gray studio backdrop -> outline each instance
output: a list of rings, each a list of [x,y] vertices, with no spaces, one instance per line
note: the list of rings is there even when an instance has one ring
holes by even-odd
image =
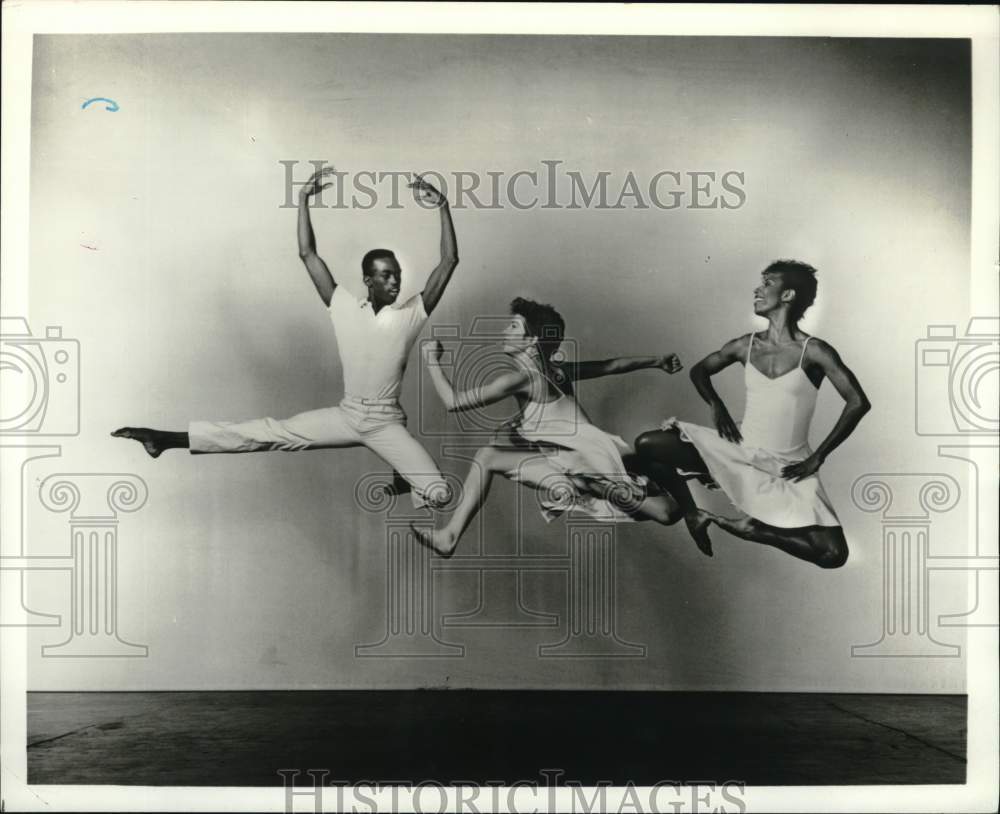
[[[947,472],[964,489],[964,470],[935,458],[935,441],[915,435],[915,344],[933,324],[965,324],[969,315],[970,116],[968,48],[966,42],[806,39],[187,34],[35,37],[32,113],[30,323],[35,334],[55,325],[80,345],[80,435],[62,439],[62,456],[29,464],[24,497],[27,551],[55,555],[69,548],[68,515],[42,506],[36,487],[51,473],[131,473],[148,485],[149,499],[139,511],[119,514],[116,583],[116,636],[148,648],[144,657],[45,657],[41,648],[67,638],[74,595],[65,572],[28,573],[27,602],[35,612],[61,615],[63,627],[37,628],[28,639],[30,690],[435,687],[522,687],[961,692],[965,685],[961,629],[932,633],[954,648],[929,659],[852,657],[852,647],[878,641],[885,623],[882,515],[859,510],[851,486],[862,474]],[[386,568],[398,551],[392,518],[356,502],[357,482],[386,468],[367,450],[194,457],[174,451],[153,462],[134,444],[107,437],[123,423],[184,430],[189,419],[280,416],[335,403],[343,392],[332,326],[296,254],[294,209],[286,207],[286,172],[303,181],[320,158],[348,173],[381,172],[500,173],[500,206],[454,208],[461,263],[432,323],[468,332],[477,316],[501,314],[517,294],[553,303],[565,317],[574,352],[585,358],[678,352],[687,365],[755,325],[751,300],[761,267],[777,257],[797,257],[819,268],[819,299],[802,326],[836,346],[868,392],[875,409],[821,470],[853,551],[847,567],[829,572],[716,532],[716,558],[700,556],[682,529],[634,524],[617,527],[615,566],[596,579],[568,570],[567,524],[544,524],[530,495],[499,482],[464,553],[507,557],[506,571],[418,564],[410,594],[426,604],[405,618],[388,603],[387,584],[411,578]],[[358,192],[354,206],[313,211],[319,250],[339,282],[361,297],[360,257],[374,245],[396,248],[404,269],[403,298],[418,292],[438,257],[439,217],[367,178],[379,199]],[[597,424],[628,439],[672,416],[710,420],[686,376],[648,371],[581,385],[579,397]],[[441,446],[474,443],[430,395],[418,393],[421,364],[414,351],[403,396],[412,427],[449,473],[464,474],[467,464]],[[571,605],[589,590],[599,594],[590,627],[613,626],[605,658],[561,658],[557,645],[576,622]],[[932,518],[932,546],[945,554],[964,550],[966,503]],[[966,609],[965,576],[933,576],[929,618]],[[431,658],[403,658],[384,642],[394,625],[427,625]],[[576,170],[588,186],[607,171],[608,206],[567,206]],[[506,198],[511,175],[536,171],[539,205],[519,210]],[[823,385],[812,437],[817,444],[839,414],[840,399]],[[718,381],[736,416],[743,412],[742,370],[733,369]],[[650,202],[649,180],[662,171],[660,198],[675,209]],[[555,167],[557,205],[545,208],[549,167]],[[521,175],[514,193],[530,204],[532,180]],[[618,199],[631,171],[641,194]],[[691,172],[699,175],[708,192],[692,193]]]

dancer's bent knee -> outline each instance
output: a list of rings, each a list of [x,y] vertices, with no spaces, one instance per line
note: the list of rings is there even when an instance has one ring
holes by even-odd
[[[486,446],[477,450],[474,457],[474,461],[484,472],[489,471],[498,471],[500,450],[492,446]]]
[[[682,443],[677,430],[651,430],[641,434],[635,439],[634,446],[640,457],[648,461],[664,462],[672,458],[681,449],[677,446]]]
[[[658,430],[652,430],[640,434],[634,441],[633,445],[636,452],[641,458],[646,459],[658,457],[659,453],[659,444],[657,437],[663,432]]]
[[[839,568],[845,565],[849,556],[849,551],[845,542],[837,541],[828,541],[821,549],[814,563],[823,569],[834,569]]]

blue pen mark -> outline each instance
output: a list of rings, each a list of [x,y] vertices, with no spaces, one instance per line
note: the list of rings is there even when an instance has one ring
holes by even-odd
[[[109,112],[116,112],[120,109],[118,103],[111,99],[99,97],[89,99],[83,103],[82,108],[84,110],[93,103],[98,102],[106,102],[107,104],[105,110]]]

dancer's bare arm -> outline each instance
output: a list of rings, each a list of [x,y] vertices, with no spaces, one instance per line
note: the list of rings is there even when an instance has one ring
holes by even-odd
[[[309,208],[311,198],[332,185],[332,181],[324,183],[324,179],[335,171],[333,167],[325,167],[312,175],[306,185],[301,188],[299,194],[298,219],[297,231],[299,254],[323,302],[329,307],[336,284],[326,264],[316,252],[316,241],[311,222]]]
[[[516,372],[503,373],[484,385],[468,390],[456,392],[452,386],[440,364],[443,348],[440,342],[436,342],[429,350],[427,361],[429,374],[438,393],[449,412],[457,412],[491,404],[516,393],[525,391],[529,381],[528,373]]]
[[[621,357],[604,360],[598,360],[569,363],[559,366],[560,370],[569,378],[575,381],[596,378],[611,375],[618,375],[645,369],[659,369],[671,374],[676,373],[684,367],[677,354],[667,354],[662,356],[638,357]]]
[[[728,341],[720,350],[710,354],[693,366],[689,374],[692,382],[701,397],[711,408],[713,421],[720,436],[735,443],[742,442],[742,436],[735,422],[711,382],[711,377],[733,364],[739,362],[746,357],[749,335]]]
[[[431,204],[437,206],[440,212],[441,224],[441,258],[439,263],[431,273],[421,294],[425,311],[429,315],[437,305],[443,294],[459,261],[456,238],[448,201],[442,193],[414,172],[415,180],[407,186],[414,189],[414,194]]]
[[[815,339],[807,345],[803,365],[819,365],[844,400],[845,405],[837,423],[812,455],[802,461],[784,468],[781,474],[786,478],[798,481],[815,473],[830,453],[847,439],[867,412],[871,409],[871,405],[855,375],[844,363],[835,349],[821,340]]]

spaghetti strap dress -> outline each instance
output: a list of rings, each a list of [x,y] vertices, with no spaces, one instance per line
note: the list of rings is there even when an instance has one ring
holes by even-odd
[[[804,343],[798,366],[781,376],[770,378],[755,368],[749,359],[755,336],[751,335],[745,364],[746,406],[741,426],[742,443],[735,443],[720,437],[716,429],[680,421],[673,417],[662,424],[663,429],[677,428],[683,440],[693,444],[706,464],[713,482],[739,510],[765,524],[780,528],[798,528],[814,526],[834,527],[841,525],[817,473],[797,482],[781,477],[783,467],[803,460],[813,454],[808,442],[808,433],[816,405],[818,391],[803,370],[802,364],[810,336]]]

